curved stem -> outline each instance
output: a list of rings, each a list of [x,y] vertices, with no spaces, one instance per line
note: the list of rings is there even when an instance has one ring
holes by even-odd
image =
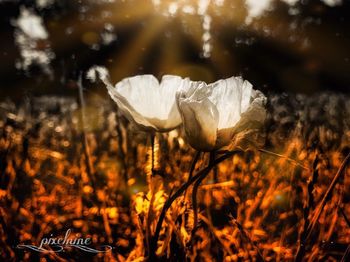
[[[115,119],[117,123],[116,126],[116,130],[118,135],[117,138],[118,146],[117,151],[122,164],[123,176],[125,184],[127,185],[128,179],[127,159],[126,154],[123,149],[123,136],[121,126],[121,122],[117,112]],[[119,110],[119,108],[116,109]]]
[[[151,226],[152,214],[154,198],[154,186],[152,182],[154,175],[154,148],[155,136],[152,132],[151,137],[151,151],[152,149],[151,156],[151,174],[149,178],[149,185],[150,189],[151,197],[149,204],[149,207],[147,216],[146,229],[146,233],[147,237],[146,238],[148,251],[151,252],[151,245],[152,239]]]
[[[201,151],[197,151],[193,160],[191,164],[189,175],[188,180],[190,180],[192,178],[194,170],[195,170],[195,167],[198,161],[201,154]]]
[[[213,179],[214,183],[218,183],[218,168],[216,165],[213,169]],[[216,151],[212,151],[211,154],[211,158],[215,159],[217,154],[216,155]]]
[[[187,182],[192,178],[194,170],[195,170],[195,167],[197,163],[202,152],[201,151],[197,151],[192,161],[190,169],[188,178]],[[186,199],[186,194],[187,192],[186,189],[184,193],[185,197]]]
[[[192,204],[194,215],[194,226],[193,230],[195,229],[198,221],[198,217],[197,202],[197,197],[198,189],[203,180],[206,178],[209,173],[209,171],[206,175],[199,178],[198,179],[194,184],[192,194]],[[210,152],[210,158],[209,162],[208,167],[212,165],[215,160],[215,154],[214,152]],[[215,166],[212,167],[215,168]]]
[[[260,148],[259,150],[258,148],[258,151],[264,153],[268,154],[282,158],[286,159],[287,160],[293,164],[302,168],[306,170],[310,170],[309,168],[303,165],[297,161],[291,158],[274,152],[264,149]]]
[[[156,230],[154,235],[150,244],[150,259],[155,257],[155,251],[157,247],[157,244],[162,225],[164,219],[167,211],[175,200],[193,183],[198,179],[199,179],[204,176],[205,177],[211,170],[214,166],[218,164],[237,153],[241,152],[241,150],[236,150],[228,152],[227,153],[213,161],[213,163],[209,165],[205,168],[200,171],[196,175],[192,177],[184,184],[172,195],[168,198],[164,205],[157,223]]]
[[[151,134],[151,152],[152,150],[151,155],[151,168],[152,176],[156,175],[154,174],[155,172],[154,163],[155,153],[154,148],[155,150],[155,134]]]

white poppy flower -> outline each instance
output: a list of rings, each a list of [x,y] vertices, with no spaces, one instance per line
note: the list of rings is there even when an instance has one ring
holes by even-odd
[[[164,132],[174,129],[182,123],[182,120],[175,101],[176,92],[185,87],[185,84],[190,82],[178,76],[164,75],[160,83],[153,75],[141,75],[125,78],[114,86],[112,86],[108,80],[108,73],[100,68],[96,68],[100,75],[101,80],[106,84],[109,93],[111,97],[117,104],[122,113],[141,130]]]
[[[190,82],[190,87],[186,90],[179,91],[176,95],[177,102],[183,121],[186,137],[191,146],[201,151],[210,151],[222,148],[231,144],[235,135],[242,132],[256,128],[264,122],[266,115],[265,107],[266,97],[259,91],[252,89],[252,85],[247,81],[243,81],[242,77],[232,77],[227,79],[208,84],[204,82]]]

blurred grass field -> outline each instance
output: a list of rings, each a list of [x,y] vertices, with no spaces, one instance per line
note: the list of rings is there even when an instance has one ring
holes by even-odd
[[[120,116],[115,105],[111,101],[91,94],[86,101],[84,127],[80,120],[81,108],[73,98],[48,97],[28,98],[17,104],[7,99],[0,102],[0,261],[146,261],[148,234],[153,234],[164,202],[179,186],[187,181],[192,160],[195,153],[181,136],[181,129],[156,136],[155,155],[156,176],[151,177],[151,153],[150,138],[144,133],[135,132],[126,119]],[[269,94],[268,117],[264,130],[264,149],[283,155],[279,157],[252,149],[226,160],[216,168],[217,178],[211,173],[199,189],[199,222],[194,232],[191,189],[175,201],[166,216],[158,242],[157,255],[162,261],[260,261],[262,256],[265,261],[294,261],[302,239],[303,243],[301,261],[339,261],[343,258],[350,243],[350,175],[350,168],[346,168],[331,193],[308,239],[303,238],[304,226],[312,222],[316,210],[345,158],[350,151],[350,97],[331,93],[322,93],[314,96],[278,94]],[[93,246],[110,245],[115,248],[109,253],[92,254],[69,248],[63,253],[40,253],[16,248],[18,244],[31,244],[38,245],[43,237],[64,235],[68,228],[80,236],[93,238]],[[202,156],[197,164],[195,173],[206,165],[209,156]],[[84,149],[84,133],[86,137],[89,153],[89,160]],[[155,197],[150,196],[150,186],[155,189]],[[153,199],[151,216],[148,215],[151,198]]]

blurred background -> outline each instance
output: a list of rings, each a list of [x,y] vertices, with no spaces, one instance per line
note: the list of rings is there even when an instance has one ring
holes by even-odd
[[[350,16],[350,1],[332,0],[150,0],[82,0],[78,1],[62,0],[0,0],[0,68],[1,82],[0,94],[2,98],[9,97],[16,100],[28,96],[53,94],[61,96],[77,95],[76,81],[80,72],[85,73],[93,65],[103,65],[109,69],[112,79],[115,83],[125,77],[138,74],[154,74],[159,78],[165,74],[174,74],[188,76],[194,80],[213,81],[233,75],[240,75],[251,82],[257,88],[267,92],[286,92],[311,94],[325,90],[348,93],[350,84]],[[84,79],[84,85],[89,92],[106,95],[105,89]]]
[[[178,198],[167,213],[158,242],[157,255],[165,261],[250,261],[315,261],[349,261],[350,247],[350,168],[338,172],[350,150],[350,15],[350,0],[80,0],[0,0],[0,261],[143,261],[151,253],[148,242],[154,233],[164,201],[187,180],[195,153],[183,137],[183,130],[179,128],[169,133],[158,133],[153,146],[147,133],[137,132],[116,107],[102,84],[91,82],[94,77],[92,67],[99,65],[108,68],[113,84],[126,77],[138,74],[153,74],[160,79],[163,74],[175,74],[209,82],[239,74],[268,96],[266,125],[262,131],[263,150],[241,152],[222,163],[205,180],[198,193],[199,226],[195,227],[191,191]],[[93,255],[73,248],[59,254],[31,252],[18,248],[19,244],[38,245],[43,237],[62,236],[70,227],[74,233],[92,238],[92,248],[107,244],[115,248],[110,252]],[[196,175],[208,162],[210,157],[202,155],[193,169]],[[78,81],[83,74],[83,89]]]

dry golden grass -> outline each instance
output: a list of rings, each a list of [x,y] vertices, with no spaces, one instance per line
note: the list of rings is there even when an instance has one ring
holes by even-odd
[[[156,136],[153,177],[150,140],[147,134],[134,132],[127,121],[116,113],[116,106],[92,96],[86,103],[85,133],[89,152],[87,156],[84,152],[79,108],[73,99],[42,98],[16,105],[7,100],[0,104],[0,261],[146,261],[164,203],[187,181],[195,151],[187,146],[181,135],[181,130]],[[157,259],[167,261],[292,261],[338,261],[343,258],[350,243],[350,190],[350,168],[345,166],[330,191],[332,181],[350,150],[350,104],[346,97],[332,94],[322,94],[315,97],[270,95],[268,110],[269,116],[264,130],[265,142],[262,148],[285,156],[280,157],[256,150],[250,150],[233,155],[222,162],[211,172],[198,189],[198,222],[195,226],[191,199],[192,187],[175,199],[164,218],[155,250]],[[94,247],[106,244],[113,246],[112,252],[94,255],[74,249],[68,249],[63,253],[52,254],[32,252],[16,248],[18,244],[39,244],[42,237],[51,235],[62,236],[68,228],[84,237],[92,237]],[[208,155],[201,154],[193,173],[194,176],[209,163]],[[87,169],[86,156],[91,162],[91,170]],[[323,200],[328,189],[327,198]]]

